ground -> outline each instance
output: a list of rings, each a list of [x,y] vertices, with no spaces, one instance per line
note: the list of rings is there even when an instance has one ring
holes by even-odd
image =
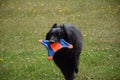
[[[79,73],[75,76],[75,80],[120,80],[120,75],[119,77],[120,71],[120,1],[118,0],[62,0],[1,0],[0,3],[0,79],[3,80],[64,80],[63,76],[60,71],[53,62],[54,61],[48,61],[47,58],[47,51],[43,45],[36,43],[40,39],[45,39],[46,34],[54,23],[63,24],[73,24],[77,26],[81,31],[83,35],[83,41],[84,45],[80,60]]]

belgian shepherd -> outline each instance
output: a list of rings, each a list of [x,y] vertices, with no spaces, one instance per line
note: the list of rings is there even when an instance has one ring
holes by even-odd
[[[63,25],[65,24],[60,25],[54,24],[50,30],[47,34],[46,36],[46,40],[49,40],[51,44],[60,40],[60,39],[64,39],[67,42],[73,45],[73,48],[71,49],[63,48],[55,53],[53,57],[53,59],[56,65],[59,67],[65,78],[65,80],[73,80],[74,78],[74,72],[77,73],[78,73],[78,68],[80,55],[82,48],[82,36],[80,30],[79,30],[73,25]]]

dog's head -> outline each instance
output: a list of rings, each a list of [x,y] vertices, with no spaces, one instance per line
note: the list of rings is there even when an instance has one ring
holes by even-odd
[[[48,40],[52,43],[59,41],[60,39],[64,39],[65,35],[65,29],[64,25],[60,26],[59,26],[56,24],[54,24],[51,29],[47,34],[46,36],[46,40]]]

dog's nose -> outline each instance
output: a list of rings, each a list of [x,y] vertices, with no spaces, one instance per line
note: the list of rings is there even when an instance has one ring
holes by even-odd
[[[53,40],[49,40],[50,43],[54,43],[56,41]]]

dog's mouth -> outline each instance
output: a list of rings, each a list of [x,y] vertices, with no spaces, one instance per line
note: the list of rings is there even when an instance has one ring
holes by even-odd
[[[50,44],[53,44],[59,41],[58,39],[53,39],[49,40]]]
[[[52,44],[56,42],[55,40],[50,40],[48,41]]]
[[[63,48],[67,48],[72,49],[73,47],[73,45],[67,42],[63,39],[58,40],[60,41],[55,42],[53,39],[53,42],[52,40],[50,44],[49,40],[38,40],[39,43],[41,43],[47,48],[48,52],[48,60],[52,60],[55,53],[61,49]],[[51,44],[52,43],[54,44]]]

